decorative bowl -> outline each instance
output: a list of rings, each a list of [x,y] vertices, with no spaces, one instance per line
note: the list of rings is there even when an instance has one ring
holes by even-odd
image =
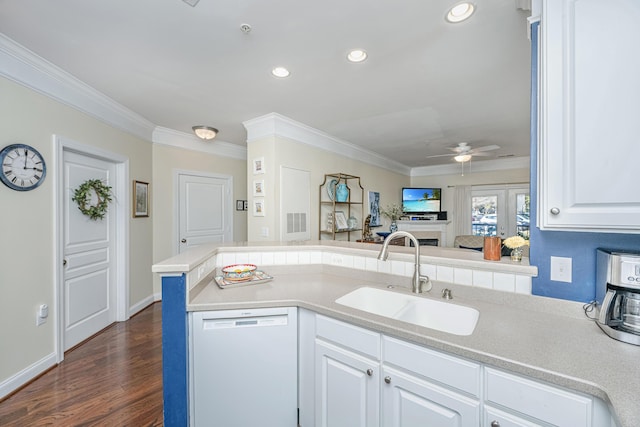
[[[231,281],[241,281],[248,280],[252,278],[257,268],[256,265],[250,264],[236,264],[232,265],[226,266],[222,268],[223,275],[223,279]]]
[[[375,233],[383,238],[385,238],[390,234],[392,233],[389,232],[377,232]]]

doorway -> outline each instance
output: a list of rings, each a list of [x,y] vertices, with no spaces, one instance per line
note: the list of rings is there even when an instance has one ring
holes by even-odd
[[[129,196],[127,183],[128,177],[128,159],[122,156],[72,141],[63,137],[54,136],[55,153],[57,170],[55,187],[56,241],[56,348],[58,363],[64,359],[64,352],[116,321],[128,320],[128,226]],[[93,220],[81,213],[72,198],[75,188],[90,179],[99,179],[111,187],[113,199],[103,219]]]
[[[224,243],[233,241],[233,205],[232,198],[233,180],[231,176],[185,171],[175,171],[175,177],[178,196],[176,230],[176,254],[183,252],[187,249],[207,243]]]
[[[503,238],[516,235],[529,239],[529,218],[530,208],[529,187],[525,185],[503,185],[501,186],[479,186],[472,189],[471,211],[472,223],[472,234],[480,236],[497,236]]]

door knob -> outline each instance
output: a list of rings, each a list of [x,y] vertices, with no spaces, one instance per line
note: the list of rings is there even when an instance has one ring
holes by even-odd
[[[183,238],[182,240],[181,238],[181,243],[186,243],[187,241],[187,240]]]
[[[500,425],[499,421],[495,421],[495,420],[491,422],[490,427],[500,427]]]
[[[373,375],[373,371],[370,367],[368,370],[367,368],[366,374],[371,377]]]
[[[386,376],[384,379],[384,380],[386,384],[390,384],[391,382],[391,378],[390,376]]]
[[[556,207],[554,207],[550,209],[550,213],[553,215],[558,215],[560,213],[560,209]]]

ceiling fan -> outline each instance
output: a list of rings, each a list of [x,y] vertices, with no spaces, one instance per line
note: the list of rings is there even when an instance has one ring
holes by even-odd
[[[455,147],[448,147],[453,153],[449,154],[433,155],[427,156],[427,158],[444,157],[451,156],[455,161],[463,163],[471,160],[472,156],[489,156],[493,155],[487,152],[490,151],[496,150],[501,147],[497,145],[490,145],[481,147],[473,148],[466,142],[461,142]]]

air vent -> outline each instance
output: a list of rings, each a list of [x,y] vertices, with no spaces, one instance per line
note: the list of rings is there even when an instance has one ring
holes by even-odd
[[[307,224],[306,213],[287,213],[287,234],[298,233],[302,233],[307,231]]]

